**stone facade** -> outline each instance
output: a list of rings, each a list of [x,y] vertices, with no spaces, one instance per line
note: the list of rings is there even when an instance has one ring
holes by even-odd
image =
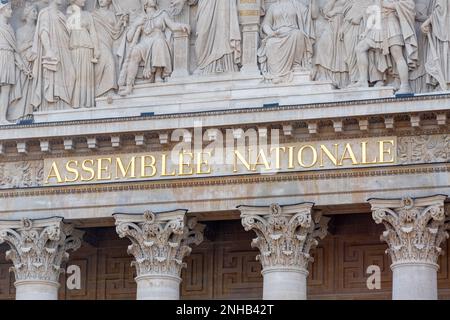
[[[0,2],[0,254],[0,297],[10,299],[225,299],[258,298],[269,299],[433,299],[450,297],[448,246],[450,179],[450,127],[448,51],[448,0],[383,0],[381,8],[369,1],[339,0],[137,0],[5,1]]]

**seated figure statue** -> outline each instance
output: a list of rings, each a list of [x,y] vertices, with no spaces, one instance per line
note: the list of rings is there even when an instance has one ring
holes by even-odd
[[[309,37],[311,20],[311,15],[310,10],[315,8],[309,8],[305,6],[300,2],[289,0],[278,0],[269,7],[262,25],[262,30],[265,35],[258,51],[258,59],[265,79],[275,83],[289,81],[294,70],[307,68],[310,59],[312,55],[312,44]],[[316,1],[311,2],[315,5]]]
[[[143,77],[153,82],[163,82],[165,78],[171,75],[173,69],[172,64],[172,57],[170,47],[165,35],[166,28],[173,30],[180,30],[190,34],[190,26],[174,22],[166,11],[158,9],[157,0],[144,0],[144,13],[134,21],[127,34],[124,40],[131,43],[129,53],[122,68],[119,83],[119,94],[125,96],[131,93],[138,71],[141,62],[144,61],[144,66]]]

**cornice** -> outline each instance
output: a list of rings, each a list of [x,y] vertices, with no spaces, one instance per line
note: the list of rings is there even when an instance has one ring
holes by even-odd
[[[305,104],[285,105],[281,106],[269,107],[240,108],[225,110],[204,111],[183,113],[161,114],[149,116],[110,118],[83,120],[59,121],[38,123],[23,125],[8,125],[0,126],[0,129],[13,129],[57,126],[80,125],[87,124],[110,123],[140,121],[148,119],[158,120],[182,118],[194,118],[210,116],[227,115],[233,114],[262,113],[277,111],[313,109],[324,109],[342,106],[369,105],[373,104],[398,103],[417,101],[442,100],[448,99],[449,106],[443,109],[450,109],[450,93],[442,93],[440,94],[430,94],[418,95],[410,97],[392,97],[371,99],[338,101],[334,102],[328,102]]]

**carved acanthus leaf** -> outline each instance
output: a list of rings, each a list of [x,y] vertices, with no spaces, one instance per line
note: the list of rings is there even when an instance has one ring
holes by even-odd
[[[377,224],[383,223],[386,229],[380,239],[386,241],[389,247],[387,251],[390,255],[393,263],[413,262],[436,263],[438,258],[442,251],[440,245],[449,235],[447,231],[448,225],[446,221],[446,214],[444,210],[444,199],[431,199],[428,203],[424,197],[418,201],[408,197],[401,200],[398,206],[386,204],[377,200],[371,200],[373,214],[373,218]]]
[[[321,218],[321,215],[317,213],[313,215],[311,211],[312,206],[305,206],[299,205],[297,210],[290,210],[275,204],[270,206],[269,211],[267,208],[245,207],[240,208],[241,212],[242,224],[246,231],[253,230],[258,235],[252,242],[252,246],[257,248],[261,251],[257,258],[261,261],[263,268],[274,267],[287,267],[307,269],[309,262],[313,261],[309,251],[318,245],[318,239],[323,239],[327,233],[327,228],[328,218]]]
[[[49,219],[32,221],[28,219],[24,219],[20,221],[3,221],[0,225],[0,243],[6,243],[11,247],[6,253],[6,258],[14,263],[10,270],[14,272],[16,277],[16,281],[23,280],[44,280],[58,282],[59,275],[63,270],[60,265],[69,259],[68,250],[77,250],[81,245],[81,240],[83,232],[74,229],[73,226],[63,223],[61,218],[53,218]]]
[[[165,213],[157,214],[149,211],[141,215],[115,215],[116,221],[116,231],[121,238],[128,237],[132,243],[128,248],[128,253],[134,256],[136,260],[131,263],[136,267],[137,275],[164,274],[179,276],[183,267],[185,267],[183,260],[191,251],[190,245],[194,243],[198,245],[203,241],[203,233],[204,225],[199,225],[195,219],[187,219],[184,212],[175,215],[171,213]]]

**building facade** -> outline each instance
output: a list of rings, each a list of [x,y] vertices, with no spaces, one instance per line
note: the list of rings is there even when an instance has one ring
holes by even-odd
[[[270,0],[131,0],[3,1],[0,5],[0,299],[450,299],[449,221],[450,209],[450,93],[446,90],[450,80],[447,31],[449,0],[394,0],[384,3],[381,9],[370,1]]]

